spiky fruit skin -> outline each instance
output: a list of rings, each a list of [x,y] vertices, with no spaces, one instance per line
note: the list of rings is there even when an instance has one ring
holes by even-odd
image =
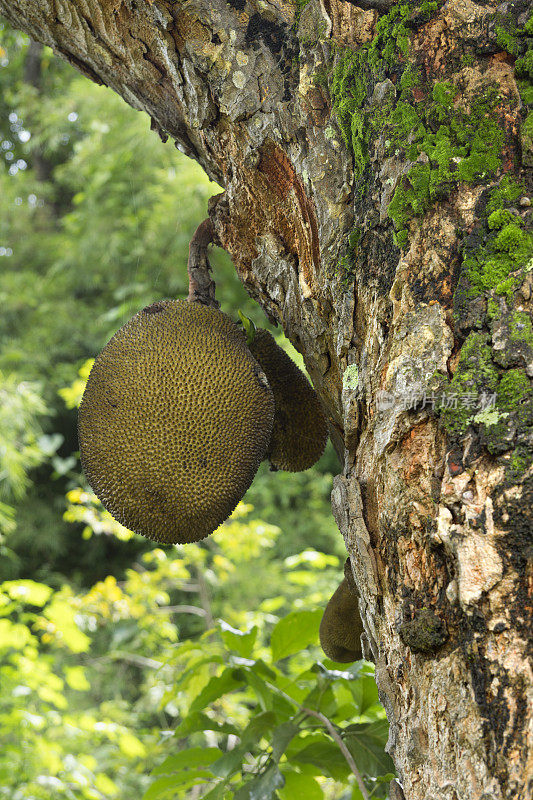
[[[249,348],[263,369],[274,394],[275,406],[274,428],[268,454],[271,465],[276,469],[291,471],[302,471],[312,466],[322,455],[328,437],[327,424],[318,396],[306,377],[282,348],[278,346],[270,333],[266,330],[258,329]]]
[[[327,605],[322,618],[319,629],[319,635],[321,646],[326,656],[336,662],[347,663],[362,659],[362,653],[360,639],[363,629],[358,604],[358,594],[354,584],[349,582],[345,577],[336,590]]]
[[[166,543],[197,542],[214,531],[231,513],[248,488],[269,445],[273,423],[274,399],[264,374],[246,346],[245,336],[229,317],[218,310],[180,300],[166,300],[150,305],[131,318],[110,340],[95,360],[79,410],[78,427],[82,463],[87,479],[107,510],[124,526],[151,539]]]

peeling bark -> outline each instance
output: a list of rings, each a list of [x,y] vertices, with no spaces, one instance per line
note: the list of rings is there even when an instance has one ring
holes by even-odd
[[[225,192],[209,212],[218,240],[229,252],[248,291],[300,350],[329,417],[332,437],[345,465],[332,490],[333,511],[350,555],[364,624],[364,646],[375,662],[377,685],[390,722],[389,746],[407,800],[516,800],[531,797],[532,678],[529,652],[531,609],[531,476],[532,278],[525,268],[531,256],[531,122],[526,123],[531,41],[527,2],[477,4],[469,0],[410,3],[311,0],[300,9],[287,0],[180,0],[0,0],[0,9],[13,24],[48,45],[93,80],[110,86],[130,104],[149,113],[155,130],[197,161]],[[458,406],[434,409],[434,397],[461,396]],[[476,404],[486,394],[497,397],[495,406],[479,410]]]

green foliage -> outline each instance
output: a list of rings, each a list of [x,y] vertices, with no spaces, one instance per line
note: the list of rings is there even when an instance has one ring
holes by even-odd
[[[61,435],[48,436],[43,433],[40,420],[47,410],[41,395],[41,388],[39,384],[21,380],[14,374],[4,375],[0,370],[0,534],[11,532],[15,529],[15,510],[11,504],[15,501],[21,501],[30,486],[29,472],[54,454],[62,439]]]
[[[2,683],[0,751],[1,797],[11,797],[16,787],[20,798],[48,797],[97,798],[137,796],[145,790],[145,798],[172,797],[177,788],[184,799],[192,786],[202,785],[202,796],[243,797],[286,797],[290,786],[309,790],[311,797],[334,798],[354,780],[327,720],[345,743],[376,797],[384,797],[377,779],[391,772],[391,762],[382,750],[388,734],[370,666],[361,663],[339,671],[331,661],[318,662],[317,633],[321,610],[304,607],[284,617],[250,610],[245,621],[240,610],[227,605],[224,617],[212,622],[217,599],[204,589],[216,563],[218,582],[229,581],[238,542],[253,541],[259,522],[245,519],[248,509],[242,508],[222,527],[214,554],[201,545],[149,551],[119,584],[111,575],[84,594],[74,594],[66,586],[58,591],[29,579],[0,584],[0,679]],[[326,566],[327,557],[309,552],[298,559],[315,575]],[[259,545],[239,554],[241,573],[256,567]],[[193,614],[204,622],[194,638],[184,636],[183,618]],[[184,581],[192,588],[186,604],[176,603],[178,588]],[[152,768],[153,781],[147,786],[146,768]]]
[[[29,484],[28,471],[39,464],[45,457],[48,442],[44,439],[38,418],[47,411],[42,399],[39,385],[21,380],[14,374],[5,375],[0,371],[0,493],[6,499],[20,499],[24,494]]]
[[[152,773],[155,779],[142,800],[171,797],[173,788],[201,784],[206,792],[202,797],[255,798],[288,797],[289,788],[309,790],[311,797],[331,797],[331,789],[353,782],[353,775],[327,724],[332,723],[339,738],[344,741],[377,798],[384,796],[376,787],[375,779],[391,772],[392,764],[382,749],[387,736],[387,725],[377,701],[374,682],[366,666],[359,666],[343,671],[329,669],[314,661],[308,647],[315,641],[317,632],[313,612],[302,611],[280,620],[272,630],[269,648],[263,641],[246,648],[246,656],[242,656],[242,636],[236,635],[230,644],[213,634],[211,658],[206,658],[206,648],[177,650],[180,677],[176,688],[181,697],[189,691],[194,698],[174,733],[175,753],[167,757]],[[354,722],[353,692],[362,700],[356,710],[358,721]],[[196,743],[192,749],[182,749],[184,736]],[[208,749],[206,739],[218,746]],[[206,677],[198,683],[198,671]],[[235,722],[227,726],[228,717]]]

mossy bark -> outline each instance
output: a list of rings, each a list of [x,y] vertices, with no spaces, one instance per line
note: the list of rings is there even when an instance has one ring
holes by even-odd
[[[391,725],[389,745],[407,800],[495,800],[531,797],[527,766],[531,753],[532,676],[527,654],[530,615],[532,474],[531,179],[532,24],[528,2],[476,4],[470,0],[408,3],[278,0],[151,0],[0,0],[0,9],[12,23],[48,45],[92,79],[110,86],[132,105],[149,113],[154,129],[200,163],[225,191],[209,212],[218,238],[231,255],[246,287],[301,351],[330,419],[332,435],[345,464],[333,490],[333,509],[349,551],[358,588],[368,650],[376,662],[376,679]]]

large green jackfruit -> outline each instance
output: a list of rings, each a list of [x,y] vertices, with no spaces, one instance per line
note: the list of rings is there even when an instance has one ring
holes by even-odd
[[[248,349],[243,332],[220,310],[180,300],[166,300],[150,305],[131,318],[110,340],[94,362],[79,410],[78,427],[82,464],[90,485],[110,513],[127,528],[160,542],[179,543],[198,541],[213,532],[231,513],[248,488],[269,445],[273,425],[274,399],[264,374]]]
[[[274,426],[268,455],[271,465],[276,469],[291,471],[302,471],[312,466],[322,456],[328,435],[326,419],[316,392],[304,374],[282,348],[278,346],[270,333],[262,329],[258,329],[248,347],[263,369],[274,394],[275,406]]]
[[[319,635],[321,646],[327,657],[337,662],[346,663],[357,661],[362,658],[362,652],[360,638],[363,631],[363,627],[358,604],[358,594],[353,578],[346,576],[342,581],[326,606],[319,628]]]

